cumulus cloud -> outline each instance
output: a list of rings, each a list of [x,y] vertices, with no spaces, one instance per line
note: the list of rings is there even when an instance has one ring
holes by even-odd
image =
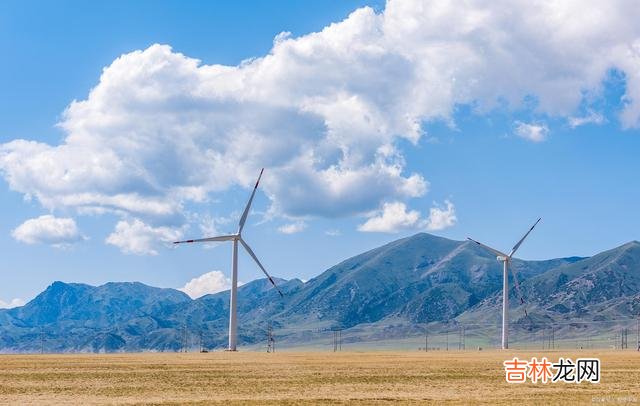
[[[85,99],[71,102],[58,125],[66,133],[62,143],[54,144],[19,139],[0,145],[0,171],[12,189],[50,209],[77,210],[78,214],[112,212],[124,219],[137,218],[154,228],[185,223],[185,205],[205,200],[236,185],[250,187],[259,168],[265,166],[264,190],[271,201],[271,214],[302,218],[306,216],[339,217],[366,213],[389,201],[403,201],[426,194],[429,183],[419,174],[407,171],[399,141],[419,142],[423,135],[422,123],[432,120],[452,121],[457,105],[471,105],[477,115],[496,109],[525,109],[533,99],[535,114],[568,117],[602,93],[602,82],[614,68],[624,74],[626,82],[623,109],[619,118],[623,128],[640,126],[640,10],[622,1],[565,2],[453,1],[390,0],[380,14],[366,6],[320,31],[297,37],[279,34],[268,54],[231,66],[202,64],[199,60],[173,51],[168,45],[155,45],[120,56],[104,69],[95,87]],[[548,132],[545,125],[523,123],[516,133],[536,142],[545,138]]]
[[[49,244],[58,247],[63,247],[77,242],[83,239],[75,221],[73,218],[59,218],[52,215],[44,215],[39,217],[27,220],[12,231],[13,238],[21,242],[28,244],[34,244],[38,243]]]
[[[157,249],[160,245],[170,243],[178,239],[183,235],[182,230],[166,227],[153,227],[145,223],[138,219],[119,221],[116,226],[114,232],[107,237],[106,242],[119,248],[126,254],[147,255],[158,255]]]
[[[519,121],[516,121],[514,131],[517,136],[526,140],[533,142],[541,142],[546,140],[549,131],[547,126],[544,124],[530,124]]]
[[[455,225],[457,220],[453,203],[447,200],[444,208],[437,206],[430,209],[429,215],[426,219],[422,217],[421,213],[416,210],[408,210],[406,204],[399,202],[385,203],[380,211],[375,212],[367,221],[358,227],[358,231],[369,232],[378,232],[395,233],[406,230],[417,230],[424,229],[432,231],[441,230]]]
[[[358,227],[358,231],[369,232],[383,232],[394,233],[403,230],[416,228],[420,219],[420,212],[413,210],[408,211],[406,206],[403,202],[384,203],[382,210],[374,216],[369,218],[366,222]]]
[[[6,302],[0,299],[0,309],[7,309],[22,306],[26,303],[23,299],[18,298],[14,298],[8,302]]]
[[[297,221],[292,223],[286,224],[278,228],[278,232],[285,234],[293,234],[301,232],[307,227],[307,224],[303,221]]]
[[[434,231],[440,230],[451,227],[455,225],[457,221],[454,204],[448,200],[445,200],[445,208],[437,206],[431,208],[425,226],[427,230]]]
[[[193,299],[198,298],[207,294],[211,294],[230,289],[232,281],[219,271],[212,271],[192,279],[188,282],[180,290],[189,295]],[[238,285],[242,285],[242,282],[238,282]]]

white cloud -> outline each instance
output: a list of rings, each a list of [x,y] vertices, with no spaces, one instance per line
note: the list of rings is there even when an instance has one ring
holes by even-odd
[[[332,237],[339,236],[342,234],[340,230],[338,229],[330,229],[325,231],[325,235],[332,236]]]
[[[589,111],[587,115],[581,116],[569,117],[568,120],[570,128],[575,128],[583,125],[590,124],[603,124],[606,120],[602,114],[594,111]]]
[[[182,230],[166,227],[153,227],[137,219],[131,221],[127,220],[119,221],[116,226],[114,231],[107,237],[106,242],[119,248],[126,254],[147,255],[157,255],[159,246],[170,243],[178,239],[183,235]]]
[[[301,232],[307,227],[306,223],[302,221],[297,221],[292,223],[286,224],[278,228],[278,232],[285,234],[293,234]]]
[[[534,142],[541,142],[546,140],[549,131],[547,126],[544,124],[530,124],[519,121],[515,121],[515,128],[514,132],[518,137]]]
[[[221,271],[212,271],[192,279],[184,285],[186,286],[179,289],[194,299],[205,295],[227,290],[231,289],[231,279],[226,277]],[[242,285],[243,283],[239,281],[238,286]]]
[[[385,203],[380,211],[374,212],[372,216],[364,223],[359,226],[358,230],[364,232],[378,232],[395,233],[406,230],[416,230],[425,229],[431,231],[441,230],[455,225],[457,219],[455,213],[455,207],[449,200],[445,201],[446,208],[437,207],[431,207],[428,218],[424,219],[419,211],[413,210],[408,210],[405,204],[400,202]]]
[[[403,202],[384,203],[382,210],[374,216],[369,218],[366,222],[358,227],[358,231],[369,232],[380,232],[395,233],[403,230],[416,228],[420,220],[420,212],[413,210],[408,211],[406,206]]]
[[[614,68],[626,75],[625,103],[620,118],[623,128],[640,126],[640,9],[623,1],[563,2],[472,2],[391,0],[380,14],[367,7],[358,9],[343,21],[327,26],[322,31],[297,37],[285,33],[277,36],[269,53],[234,66],[209,65],[171,50],[169,46],[155,45],[120,56],[104,69],[98,82],[85,99],[70,103],[59,125],[66,135],[60,145],[19,139],[0,145],[0,170],[12,189],[38,201],[46,209],[77,210],[79,214],[113,212],[123,219],[137,218],[155,228],[185,222],[185,205],[203,201],[236,185],[250,187],[260,166],[268,167],[263,184],[271,203],[271,214],[301,218],[307,216],[336,217],[367,213],[387,201],[403,201],[426,194],[429,185],[421,175],[407,171],[402,152],[395,147],[401,139],[416,143],[423,137],[422,122],[439,119],[451,122],[456,106],[470,104],[479,115],[496,108],[520,109],[533,99],[536,116],[572,117],[587,102],[602,95],[602,82]],[[515,133],[537,142],[549,133],[545,125],[523,123]]]
[[[15,298],[8,302],[6,302],[0,299],[0,309],[7,309],[22,306],[26,303],[23,299],[17,298]]]
[[[58,218],[52,215],[44,215],[39,217],[27,220],[12,231],[13,238],[21,242],[28,244],[34,244],[38,243],[49,244],[58,247],[64,247],[77,242],[83,239],[73,218]]]
[[[437,206],[430,209],[429,216],[426,221],[425,226],[427,230],[434,231],[440,230],[451,227],[455,225],[457,221],[454,204],[448,200],[445,200],[445,209]]]
[[[210,237],[217,236],[223,234],[218,228],[219,225],[222,224],[222,221],[210,215],[203,215],[199,220],[199,228],[201,232],[203,237]]]

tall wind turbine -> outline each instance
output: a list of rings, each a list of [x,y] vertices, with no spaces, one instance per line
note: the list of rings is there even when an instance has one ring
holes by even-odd
[[[508,269],[513,256],[527,237],[541,220],[540,217],[521,239],[516,244],[508,255],[500,251],[483,244],[470,238],[466,238],[473,242],[491,252],[497,255],[497,260],[503,262],[503,301],[502,324],[502,349],[508,349]]]
[[[232,284],[230,294],[230,314],[228,351],[236,351],[237,341],[237,304],[238,242],[242,245],[247,252],[254,260],[267,277],[270,282],[282,297],[283,295],[279,288],[258,259],[251,248],[242,238],[242,232],[254,197],[264,170],[263,167],[239,222],[239,227],[236,234],[218,236],[199,239],[181,241],[173,242],[176,244],[202,242],[209,242],[232,241]]]

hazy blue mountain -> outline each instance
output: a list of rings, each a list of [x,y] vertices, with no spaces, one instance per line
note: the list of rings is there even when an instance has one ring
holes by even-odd
[[[285,294],[282,299],[264,278],[239,287],[239,339],[241,344],[251,344],[263,341],[268,322],[281,331],[291,330],[290,340],[296,340],[300,331],[307,329],[348,328],[363,335],[371,334],[367,326],[394,324],[395,331],[411,332],[412,326],[449,321],[464,322],[497,321],[501,303],[502,267],[493,255],[475,245],[422,233],[398,240],[346,260],[305,283],[299,280],[276,280]],[[178,351],[183,345],[198,346],[200,338],[207,348],[222,348],[226,344],[229,312],[229,291],[209,295],[193,300],[178,290],[153,288],[140,283],[110,283],[97,287],[81,284],[55,282],[26,306],[0,311],[0,351],[38,351],[42,343],[46,343],[46,351],[138,351],[143,350]],[[589,258],[563,258],[544,261],[513,260],[513,268],[519,278],[529,315],[525,318],[519,295],[513,287],[510,293],[515,323],[564,319],[629,317],[640,312],[640,243],[633,242]],[[385,331],[374,333],[384,337]],[[185,345],[185,329],[188,337]]]
[[[138,282],[128,283],[109,283],[96,287],[83,284],[55,282],[26,305],[15,309],[9,310],[9,314],[16,320],[20,320],[24,326],[38,326],[55,322],[71,320],[81,323],[85,327],[108,327],[134,317],[142,317],[154,313],[171,304],[190,301],[189,297],[182,292],[172,289],[162,289],[148,286]]]
[[[96,287],[83,284],[56,282],[24,306],[0,312],[1,327],[0,348],[18,351],[39,349],[41,337],[45,338],[49,346],[49,350],[61,351],[70,350],[104,350],[111,351],[128,347],[129,343],[122,337],[138,329],[142,333],[162,327],[164,322],[159,316],[165,308],[192,301],[185,293],[176,290],[151,287],[137,282],[111,283]]]

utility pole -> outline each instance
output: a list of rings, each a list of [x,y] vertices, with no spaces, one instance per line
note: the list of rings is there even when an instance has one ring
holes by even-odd
[[[428,352],[428,331],[425,327],[425,352]]]

